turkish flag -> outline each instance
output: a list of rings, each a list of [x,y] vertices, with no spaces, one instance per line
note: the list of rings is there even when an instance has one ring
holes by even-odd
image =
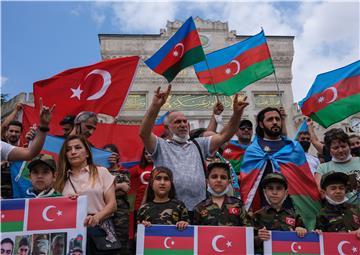
[[[61,229],[76,228],[77,212],[77,200],[73,200],[66,197],[66,198],[61,197],[59,198],[39,198],[29,199],[28,215],[27,224],[27,230],[40,230],[57,229]]]
[[[252,254],[247,252],[252,244],[253,240],[253,232],[252,228],[239,227],[219,226],[198,226],[198,254],[230,254]]]
[[[356,254],[360,255],[360,243],[355,234],[352,234],[344,232],[323,232],[323,236],[324,254],[341,254],[339,255],[348,254],[354,255]]]
[[[70,69],[60,73],[48,79],[34,82],[34,96],[35,108],[39,110],[39,98],[42,97],[44,105],[49,106],[56,104],[55,113],[63,116],[69,114],[75,115],[82,111],[89,111],[106,114],[116,117],[119,112],[127,96],[132,83],[139,60],[139,56],[132,56],[107,60],[88,66]]]

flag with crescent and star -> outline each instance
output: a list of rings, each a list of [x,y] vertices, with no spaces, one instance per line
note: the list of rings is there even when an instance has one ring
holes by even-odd
[[[195,71],[199,81],[211,93],[222,94],[230,96],[238,92],[243,89],[248,85],[273,73],[274,72],[274,68],[264,32],[263,30],[261,32],[243,41],[237,43],[226,48],[221,49],[206,55],[207,60],[194,65]]]
[[[196,254],[207,255],[224,254],[222,255],[239,254],[254,254],[254,236],[252,227],[213,226],[189,226],[184,230],[178,230],[175,226],[157,225],[153,225],[150,227],[145,227],[141,224],[138,224],[136,253],[139,255],[143,254],[166,255],[172,254],[191,255]]]
[[[256,137],[252,143],[248,147],[245,152],[240,170],[241,182],[240,188],[242,201],[244,201],[244,206],[248,211],[251,207],[253,211],[260,209],[257,203],[260,191],[259,184],[264,174],[266,164],[272,164],[274,172],[279,172],[283,174],[287,180],[288,184],[288,193],[291,199],[297,214],[301,216],[304,223],[307,229],[314,229],[317,214],[320,208],[320,195],[303,150],[302,146],[297,141],[291,140],[286,137],[282,137],[285,144],[279,151],[271,155],[267,151],[263,150],[259,143],[259,137]]]
[[[323,250],[322,255],[331,254],[340,254],[338,255],[352,254],[350,255],[360,254],[360,243],[358,238],[357,238],[355,233],[347,233],[323,232],[322,234],[322,238],[321,242],[323,243]]]
[[[39,110],[39,98],[41,97],[44,105],[49,106],[56,104],[56,108],[54,109],[54,113],[63,116],[70,114],[75,115],[82,111],[91,111],[97,113],[101,113],[116,117],[125,101],[134,78],[139,61],[139,56],[118,58],[107,60],[88,66],[70,69],[60,73],[48,79],[35,82],[33,87],[34,95],[35,108]]]
[[[249,227],[241,227],[219,226],[198,226],[198,246],[198,254],[207,254],[211,255],[220,254],[228,255],[237,254],[254,254],[254,241],[253,228]]]
[[[67,197],[63,197],[61,198],[38,198],[29,200],[28,211],[28,215],[27,230],[37,230],[58,229],[77,228],[77,199],[70,199]]]
[[[302,100],[299,103],[303,114],[311,118],[325,128],[326,128],[356,113],[360,112],[360,60],[335,70],[320,74],[316,78],[306,97]]]
[[[195,24],[191,16],[190,18],[185,21],[185,22],[173,36],[161,47],[155,54],[145,61],[146,65],[155,72],[163,76],[167,79],[169,83],[174,79],[179,72],[185,68],[201,61],[205,60],[205,54],[203,50],[202,46]]]
[[[314,233],[308,233],[302,238],[297,236],[296,232],[292,231],[293,232],[285,231],[271,231],[271,235],[270,240],[264,242],[264,254],[282,255],[289,254],[300,254],[298,255],[312,254],[310,255],[320,254],[320,239],[318,234],[313,232]],[[327,254],[332,254],[331,252]]]
[[[1,212],[0,225],[1,233],[6,232],[10,232],[23,231],[24,222],[25,206],[25,200],[19,199],[11,199],[7,200],[1,200]]]

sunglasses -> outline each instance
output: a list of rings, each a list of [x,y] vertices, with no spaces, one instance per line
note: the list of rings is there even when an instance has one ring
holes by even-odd
[[[241,131],[247,130],[251,131],[252,129],[252,127],[241,127],[238,129],[243,130]]]

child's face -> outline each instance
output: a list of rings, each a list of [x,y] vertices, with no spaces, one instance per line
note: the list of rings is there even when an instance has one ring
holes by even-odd
[[[47,165],[39,163],[30,171],[30,177],[33,187],[36,191],[42,191],[51,188],[53,183],[55,179],[54,173],[52,171]]]
[[[327,196],[329,197],[333,200],[337,202],[341,202],[344,198],[345,197],[346,189],[344,184],[330,184],[332,185],[328,185],[325,190]]]
[[[216,193],[220,193],[224,191],[227,187],[229,184],[229,178],[225,169],[221,168],[214,168],[210,173],[208,179],[208,184]]]
[[[163,172],[160,173],[154,177],[154,179],[152,187],[156,196],[158,196],[163,197],[168,195],[170,191],[171,187],[171,184],[169,176],[165,173],[161,173]]]
[[[286,192],[285,186],[279,183],[269,183],[265,188],[265,193],[267,197],[271,204],[278,205],[283,201],[287,193]]]

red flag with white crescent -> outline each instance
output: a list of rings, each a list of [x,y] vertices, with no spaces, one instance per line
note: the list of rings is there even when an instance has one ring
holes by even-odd
[[[34,96],[35,108],[39,109],[39,98],[41,97],[44,105],[49,106],[56,104],[54,113],[64,116],[68,114],[76,114],[82,111],[89,111],[106,114],[115,117],[119,112],[127,96],[133,80],[139,61],[139,56],[132,56],[107,60],[91,65],[67,70],[56,75],[48,79],[38,81],[34,83]]]
[[[77,212],[77,199],[73,200],[66,197],[63,198],[48,198],[30,199],[29,202],[28,213],[27,226],[27,230],[36,230],[59,229],[76,228]]]

